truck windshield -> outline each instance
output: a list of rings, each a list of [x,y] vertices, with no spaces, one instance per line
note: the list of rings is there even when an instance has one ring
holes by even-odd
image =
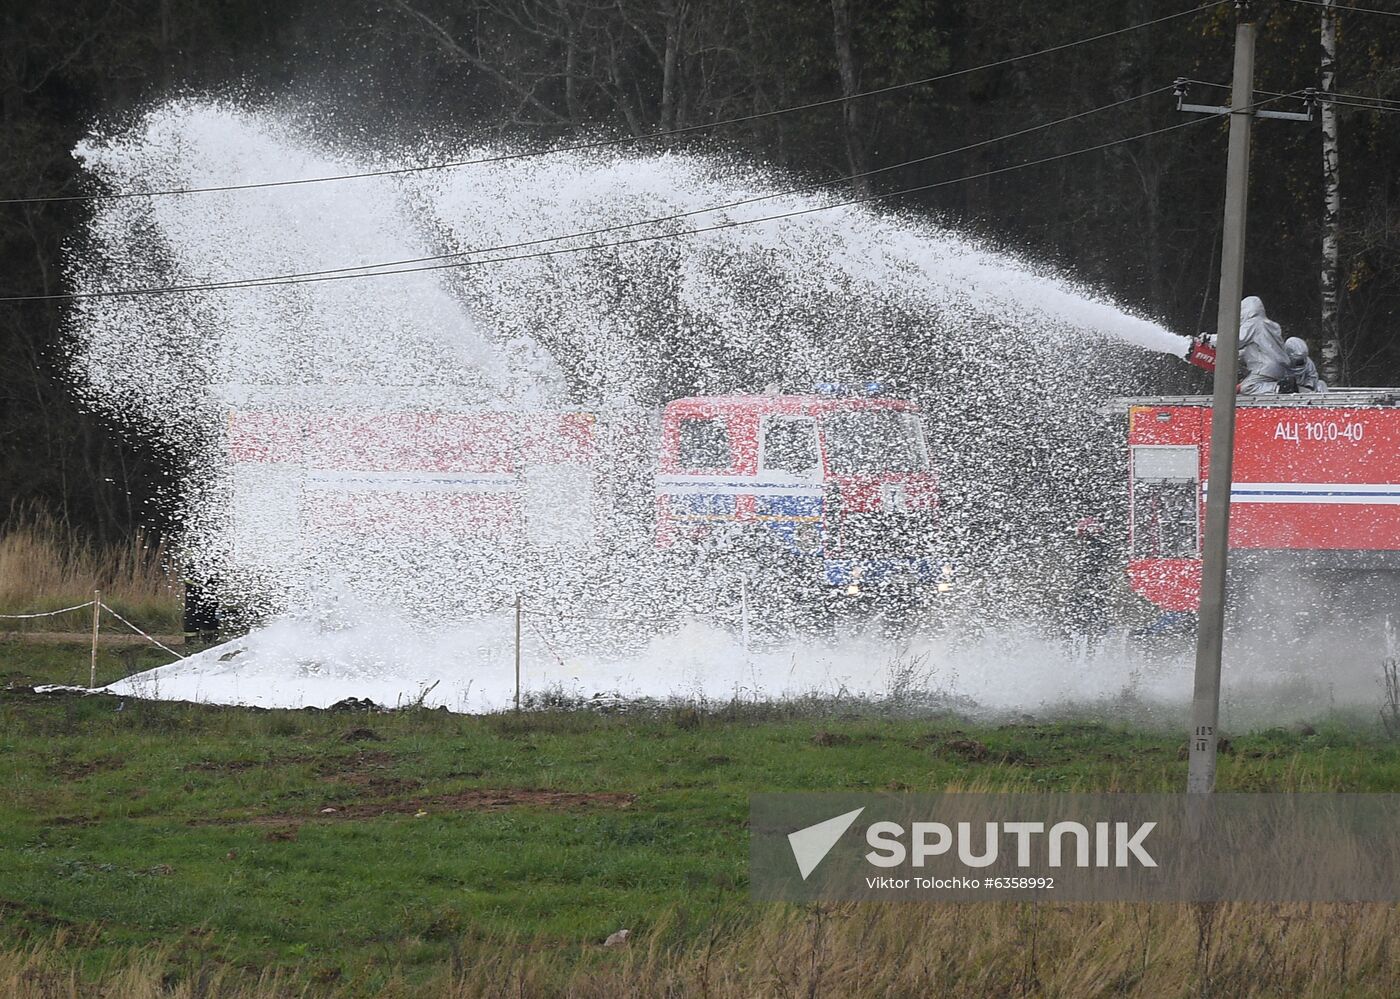
[[[894,410],[874,409],[832,413],[823,417],[822,430],[828,468],[836,474],[851,474],[901,472],[919,472],[928,470],[928,459],[922,439],[918,417],[912,413]]]

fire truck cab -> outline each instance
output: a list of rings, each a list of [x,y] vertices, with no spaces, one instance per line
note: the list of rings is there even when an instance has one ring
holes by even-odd
[[[801,566],[823,584],[849,594],[895,582],[945,583],[937,556],[938,485],[918,409],[912,402],[829,386],[818,393],[682,398],[664,407],[656,494],[658,546],[667,549],[714,545],[770,555]]]
[[[1341,389],[1320,393],[1238,397],[1229,541],[1232,574],[1263,571],[1282,577],[1357,581],[1371,597],[1384,599],[1400,567],[1400,389]],[[1165,612],[1196,612],[1201,576],[1201,537],[1208,494],[1211,408],[1210,397],[1162,397],[1125,400],[1129,421],[1129,582],[1133,591]]]

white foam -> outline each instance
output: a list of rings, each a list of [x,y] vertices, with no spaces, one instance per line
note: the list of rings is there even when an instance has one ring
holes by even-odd
[[[516,555],[418,537],[317,546],[313,557],[296,557],[284,541],[235,551],[233,522],[285,516],[275,485],[230,496],[229,468],[216,443],[227,412],[219,386],[277,386],[264,395],[357,393],[372,407],[392,389],[403,405],[433,412],[445,395],[496,407],[620,406],[652,408],[675,396],[884,377],[923,396],[946,495],[946,555],[986,577],[986,604],[1014,617],[1044,612],[1075,504],[1119,492],[1119,446],[1092,415],[1104,394],[1123,390],[1126,364],[1141,348],[1180,356],[1186,341],[1098,294],[929,220],[869,207],[845,207],[798,217],[562,256],[319,284],[78,301],[70,325],[73,367],[88,401],[153,435],[191,467],[166,498],[186,523],[186,554],[193,573],[233,599],[285,617],[232,647],[142,678],[162,695],[279,704],[328,702],[348,693],[393,703],[437,682],[429,702],[482,707],[504,704],[499,621],[487,617],[459,627],[466,598],[513,592]],[[70,276],[76,291],[248,278],[467,251],[691,211],[792,187],[792,178],[711,156],[612,152],[556,155],[457,169],[335,183],[98,203],[84,239],[70,246]],[[310,117],[193,98],[161,105],[121,132],[93,136],[74,151],[91,173],[116,190],[243,184],[499,154],[503,147],[421,148],[402,155],[328,142]],[[611,660],[565,643],[562,659],[579,663],[578,684],[660,695],[693,686],[713,697],[748,685],[769,695],[827,684],[875,685],[887,654],[798,645],[737,663],[732,647],[688,635]],[[534,581],[564,600],[597,597],[588,588],[647,594],[673,585],[650,558],[646,533],[612,537],[605,551],[535,567]],[[831,192],[799,194],[565,244],[614,240],[804,210],[838,196]],[[314,626],[328,590],[414,599],[409,618],[367,614],[337,630]],[[618,472],[618,496],[651,488],[645,460]],[[645,455],[651,426],[641,421],[628,436]],[[531,668],[550,681],[549,656],[534,655]],[[1106,673],[1089,685],[1111,690],[1120,678]]]
[[[649,699],[720,704],[810,697],[874,701],[916,712],[949,709],[978,716],[1030,713],[1042,718],[1065,712],[1110,711],[1121,719],[1179,721],[1190,702],[1193,652],[1185,640],[1154,650],[1117,633],[1092,652],[1042,637],[1029,627],[1002,630],[973,641],[952,633],[893,640],[874,627],[828,640],[804,638],[745,645],[738,632],[692,618],[665,630],[562,632],[565,623],[541,614],[522,630],[521,684],[526,706],[560,695],[575,701]],[[355,613],[335,625],[288,618],[173,664],[129,677],[105,689],[121,696],[280,708],[327,707],[346,698],[366,698],[389,708],[416,704],[472,713],[509,709],[515,697],[514,614],[502,614],[451,627],[423,628],[383,610]],[[1276,725],[1375,702],[1375,675],[1366,656],[1337,656],[1338,643],[1329,638],[1282,655],[1231,647],[1225,677],[1224,726]]]

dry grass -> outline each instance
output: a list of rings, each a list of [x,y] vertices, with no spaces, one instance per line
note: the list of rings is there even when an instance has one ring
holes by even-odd
[[[161,546],[139,529],[126,543],[102,547],[80,538],[69,526],[42,512],[12,517],[0,527],[0,613],[36,613],[90,601],[95,589],[101,589],[105,602],[138,623],[168,630],[180,628],[182,592],[180,582]],[[26,621],[0,621],[2,630],[85,631],[90,625],[90,610]]]
[[[275,999],[299,994],[287,988],[273,975],[244,975],[210,965],[208,971],[185,976],[171,975],[170,951],[149,948],[131,952],[129,959],[93,975],[80,974],[63,955],[68,942],[62,933],[52,943],[33,947],[0,950],[0,994],[10,999]]]
[[[69,969],[58,946],[0,951],[0,993],[18,999],[101,996],[245,999],[330,994],[469,999],[499,996],[572,996],[580,999],[665,996],[746,997],[890,996],[1257,997],[1391,996],[1400,973],[1395,906],[1374,904],[1221,905],[1213,909],[1190,905],[987,903],[962,905],[888,905],[768,906],[743,925],[687,925],[679,909],[620,949],[572,948],[556,941],[464,940],[454,962],[428,981],[346,982],[333,967],[307,969],[316,985],[295,985],[173,956],[173,951],[135,950],[123,964],[84,979]]]

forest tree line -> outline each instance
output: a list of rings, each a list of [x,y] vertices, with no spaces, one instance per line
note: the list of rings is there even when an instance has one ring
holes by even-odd
[[[1220,119],[1032,167],[993,174],[1000,168],[1182,123],[1169,86],[1178,77],[1194,79],[1192,101],[1226,104],[1233,42],[1234,3],[1201,4],[1203,11],[1033,58],[1009,58],[1188,10],[1191,0],[1032,2],[1028,0],[282,0],[69,0],[59,4],[8,4],[0,37],[0,199],[95,194],[70,152],[94,125],[115,123],[169,94],[212,91],[252,100],[309,100],[325,111],[326,127],[386,136],[502,139],[534,148],[590,136],[650,136],[644,147],[723,150],[816,180],[838,179],[979,142],[1116,102],[1120,106],[1016,139],[849,181],[853,194],[883,193],[981,174],[990,175],[889,199],[888,205],[918,209],[1059,269],[1186,334],[1214,325],[1226,128]],[[105,540],[160,517],[147,503],[169,468],[142,441],[76,405],[66,383],[60,344],[66,307],[61,302],[0,305],[0,518],[40,507]],[[1399,383],[1400,255],[1400,118],[1392,111],[1340,107],[1340,328],[1346,379],[1353,384]],[[1246,282],[1290,333],[1317,342],[1324,201],[1320,126],[1263,120],[1256,128]],[[54,294],[68,290],[61,251],[90,211],[81,201],[0,205],[0,295]],[[1319,8],[1291,0],[1259,1],[1258,89],[1283,93],[1319,85]],[[1400,99],[1400,19],[1347,11],[1343,0],[1337,39],[1337,93]],[[1004,64],[912,88],[898,85],[1000,61]],[[817,102],[822,106],[778,115],[768,112]]]

